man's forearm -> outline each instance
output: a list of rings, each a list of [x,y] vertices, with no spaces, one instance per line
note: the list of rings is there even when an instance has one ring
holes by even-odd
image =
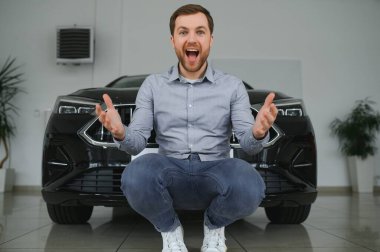
[[[138,133],[140,132],[132,132],[134,131],[128,129],[128,127],[124,126],[124,129],[125,135],[122,140],[118,140],[118,139],[114,137],[114,142],[118,144],[118,148],[121,150],[126,152],[131,155],[136,155],[140,153],[146,147],[147,139],[142,135]]]
[[[242,136],[240,140],[239,138],[240,145],[245,152],[250,155],[254,155],[260,152],[263,148],[263,144],[268,142],[269,140],[269,132],[268,132],[264,135],[262,139],[257,139],[253,134],[252,130],[251,129],[247,131]]]

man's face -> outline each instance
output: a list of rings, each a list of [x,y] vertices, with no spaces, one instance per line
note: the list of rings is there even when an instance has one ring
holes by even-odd
[[[202,74],[206,66],[206,61],[208,57],[213,40],[208,24],[206,16],[202,13],[197,13],[195,14],[178,16],[176,19],[173,35],[171,38],[172,44],[180,63],[180,68],[181,74],[185,77],[195,77],[193,76],[201,77],[198,75]]]

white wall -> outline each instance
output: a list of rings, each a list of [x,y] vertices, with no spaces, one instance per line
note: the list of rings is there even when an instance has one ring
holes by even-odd
[[[25,74],[26,81],[23,85],[28,93],[17,97],[16,102],[20,109],[20,115],[17,119],[17,136],[12,139],[12,155],[11,166],[17,169],[16,185],[40,185],[42,144],[44,128],[44,111],[53,107],[56,96],[86,87],[101,86],[120,75],[156,72],[161,72],[177,61],[169,41],[168,21],[172,12],[183,3],[175,0],[155,1],[107,0],[0,0],[0,63],[9,55],[16,56]],[[250,59],[299,60],[302,65],[302,91],[307,110],[314,124],[318,148],[319,186],[345,186],[349,185],[344,159],[337,149],[337,141],[329,135],[328,125],[336,117],[340,117],[349,112],[355,100],[369,96],[377,102],[377,107],[380,111],[380,4],[379,0],[241,0],[235,1],[221,0],[197,1],[209,9],[215,20],[214,45],[210,58],[223,59]],[[96,35],[95,64],[78,66],[56,66],[55,61],[55,29],[57,25],[95,25]],[[376,154],[376,164],[380,165],[380,155]],[[379,166],[376,173],[380,175]]]

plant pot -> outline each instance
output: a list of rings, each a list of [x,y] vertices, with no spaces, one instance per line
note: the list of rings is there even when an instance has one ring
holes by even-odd
[[[0,169],[0,193],[5,192],[12,191],[14,183],[14,169],[8,168],[4,168]]]
[[[360,157],[354,156],[349,156],[347,160],[351,180],[352,188],[352,192],[365,193],[372,193],[374,185],[374,172],[375,160],[373,156],[369,156],[363,161]]]

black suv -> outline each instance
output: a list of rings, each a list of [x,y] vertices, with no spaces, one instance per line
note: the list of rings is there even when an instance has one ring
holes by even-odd
[[[136,94],[146,75],[120,77],[103,88],[82,89],[68,95],[58,97],[44,135],[42,170],[42,195],[47,204],[49,216],[54,222],[64,224],[84,223],[91,217],[93,206],[128,206],[128,202],[120,190],[120,180],[123,169],[134,157],[117,149],[111,134],[100,124],[94,111],[95,104],[102,103],[102,94],[106,93],[110,95],[124,123],[128,126],[134,111]],[[280,93],[276,92],[275,103],[279,111],[276,121],[270,130],[270,140],[259,154],[252,156],[245,154],[241,149],[236,137],[232,134],[230,142],[232,150],[230,155],[250,162],[260,172],[266,184],[266,196],[261,205],[272,223],[301,223],[308,217],[311,205],[317,197],[317,173],[315,137],[311,122],[306,113],[302,100],[293,98]],[[261,90],[255,90],[249,85],[245,83],[250,99],[252,112],[255,117],[269,91]],[[157,148],[154,130],[146,148]]]

